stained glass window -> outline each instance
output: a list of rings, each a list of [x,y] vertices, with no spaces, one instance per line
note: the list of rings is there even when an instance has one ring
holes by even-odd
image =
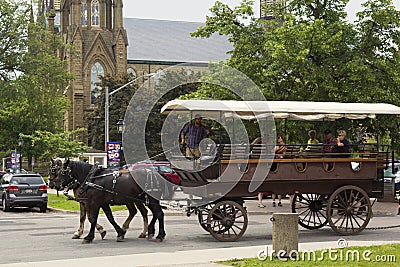
[[[87,25],[87,4],[86,0],[82,0],[81,3],[81,24],[83,25]]]
[[[94,26],[99,26],[99,18],[100,14],[99,9],[100,11],[99,5],[99,1],[97,0],[92,0],[91,5],[91,25]]]

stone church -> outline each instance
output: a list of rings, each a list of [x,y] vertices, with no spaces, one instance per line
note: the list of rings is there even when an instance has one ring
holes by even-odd
[[[60,56],[68,61],[68,71],[75,75],[75,79],[66,87],[65,92],[70,101],[71,105],[65,116],[63,123],[64,129],[68,131],[83,127],[88,129],[85,114],[92,112],[95,107],[94,103],[98,95],[95,83],[99,82],[99,77],[104,75],[121,76],[128,72],[138,79],[138,83],[144,83],[146,74],[155,73],[155,80],[162,76],[164,69],[184,62],[189,67],[189,71],[207,67],[209,62],[219,62],[228,58],[227,52],[233,49],[225,36],[213,35],[210,39],[190,38],[190,33],[196,31],[203,23],[180,21],[128,18],[123,18],[123,0],[41,0],[38,12],[47,15],[49,28],[61,35],[68,48],[60,52]],[[273,19],[273,14],[264,8],[260,8],[260,17],[264,19]],[[261,7],[274,4],[277,0],[260,0]],[[111,126],[115,122],[110,122]]]
[[[233,48],[225,37],[216,35],[208,39],[191,38],[190,33],[195,31],[202,23],[145,19],[123,18],[123,0],[41,0],[40,12],[47,13],[49,28],[60,34],[66,44],[71,46],[60,52],[60,56],[68,61],[68,71],[74,74],[75,78],[66,88],[65,92],[71,102],[71,106],[65,116],[63,124],[65,130],[71,130],[83,127],[87,128],[84,116],[95,108],[94,103],[97,96],[95,83],[99,81],[99,76],[108,75],[112,76],[123,75],[128,72],[138,77],[151,73],[156,73],[155,78],[160,77],[166,67],[182,63],[190,64],[194,69],[206,66],[209,61],[216,62],[227,59],[227,52]],[[144,82],[140,78],[137,82]]]

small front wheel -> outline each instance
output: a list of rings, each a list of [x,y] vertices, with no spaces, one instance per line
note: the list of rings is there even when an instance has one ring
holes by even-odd
[[[229,242],[235,241],[241,237],[247,229],[248,221],[247,213],[244,207],[238,203],[233,201],[223,201],[216,204],[210,211],[207,218],[207,226],[211,235],[215,238],[220,241]]]

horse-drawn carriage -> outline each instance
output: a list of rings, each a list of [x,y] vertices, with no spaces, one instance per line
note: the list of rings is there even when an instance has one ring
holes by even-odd
[[[381,114],[400,114],[400,107],[388,104],[313,102],[267,101],[226,101],[204,100],[172,100],[162,108],[161,112],[170,116],[179,116],[199,114],[206,118],[210,118],[220,125],[230,125],[229,136],[230,144],[207,142],[203,147],[202,158],[187,159],[181,155],[168,155],[168,158],[181,178],[183,191],[189,195],[187,213],[197,213],[200,225],[219,241],[235,241],[243,235],[247,227],[248,219],[244,203],[246,199],[253,198],[260,192],[272,192],[276,194],[293,194],[292,212],[299,214],[299,224],[308,229],[317,229],[329,224],[334,231],[343,235],[351,235],[359,233],[367,226],[372,214],[371,198],[383,198],[383,171],[387,166],[390,146],[373,143],[360,143],[352,146],[350,153],[338,156],[333,153],[327,153],[322,143],[302,151],[300,145],[287,145],[286,153],[279,157],[275,156],[272,149],[275,145],[275,120],[323,121],[333,121],[340,118],[357,119],[373,118]],[[243,135],[244,126],[237,126],[238,121],[259,119],[260,129],[268,136],[265,143],[258,145],[249,144],[247,134]]]
[[[292,212],[299,214],[299,224],[308,229],[317,229],[329,224],[334,231],[343,235],[352,235],[361,232],[368,224],[372,214],[371,198],[382,198],[384,191],[384,170],[387,166],[389,154],[389,146],[376,143],[356,143],[347,154],[337,155],[331,152],[327,152],[323,144],[310,145],[302,151],[301,145],[287,144],[286,153],[277,157],[273,151],[276,144],[275,120],[324,121],[333,121],[340,118],[357,119],[375,118],[376,115],[387,114],[400,115],[400,107],[388,104],[260,101],[172,100],[162,108],[161,112],[168,115],[164,122],[165,130],[162,134],[162,140],[169,140],[163,147],[178,148],[178,137],[183,126],[196,113],[213,121],[220,129],[218,142],[206,138],[200,144],[203,149],[201,158],[186,158],[179,149],[167,149],[164,153],[181,179],[180,191],[175,194],[175,200],[187,201],[186,214],[196,213],[201,226],[219,241],[234,241],[240,238],[246,230],[248,222],[247,212],[244,204],[247,199],[254,199],[258,192],[268,192],[293,195]],[[52,163],[50,170],[51,183],[60,190],[65,187],[74,188],[84,187],[87,197],[85,201],[91,213],[91,231],[84,241],[89,242],[93,240],[99,209],[102,208],[117,231],[119,240],[123,239],[131,217],[127,220],[122,230],[114,221],[109,204],[129,205],[132,217],[136,212],[133,203],[148,204],[154,216],[148,227],[149,237],[153,236],[155,231],[154,226],[157,219],[160,227],[157,240],[161,241],[165,236],[163,214],[159,201],[161,196],[160,187],[167,188],[152,172],[135,170],[130,173],[115,173],[108,171],[102,171],[93,178],[90,174],[92,166],[86,163],[67,163],[61,164]],[[243,120],[256,120],[265,140],[259,144],[250,144]],[[144,233],[147,229],[147,220],[144,220]]]

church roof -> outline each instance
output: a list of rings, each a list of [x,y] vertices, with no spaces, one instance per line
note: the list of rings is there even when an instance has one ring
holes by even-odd
[[[232,50],[232,44],[227,40],[226,36],[215,34],[208,38],[198,38],[190,37],[190,33],[196,31],[196,29],[205,24],[196,22],[176,21],[130,18],[124,18],[124,27],[127,32],[129,45],[128,46],[128,60],[143,61],[176,62],[207,63],[211,61],[216,62],[227,59],[230,56],[225,53]]]

